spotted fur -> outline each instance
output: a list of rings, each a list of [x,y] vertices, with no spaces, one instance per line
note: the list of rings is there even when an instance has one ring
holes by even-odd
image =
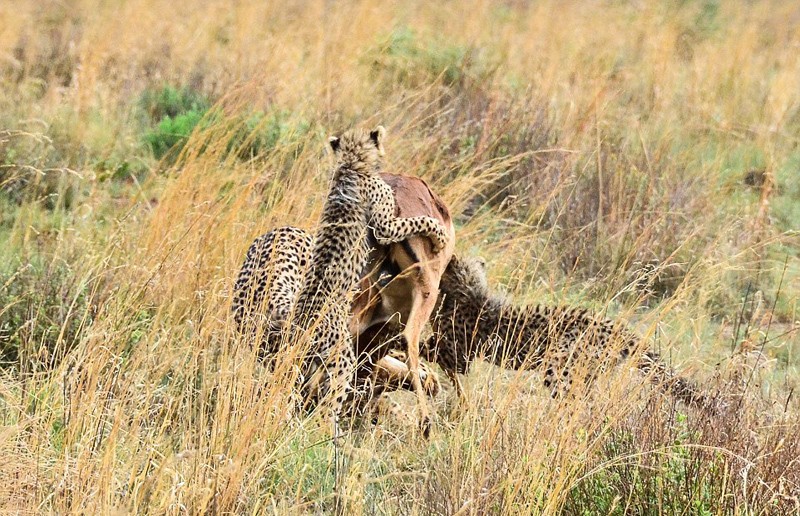
[[[434,333],[423,346],[422,357],[439,364],[453,381],[460,396],[465,396],[456,374],[466,374],[476,357],[483,356],[495,364],[512,369],[538,369],[544,371],[544,384],[555,396],[565,393],[573,384],[574,366],[580,362],[589,367],[586,382],[605,368],[635,353],[641,342],[624,324],[594,316],[584,309],[555,306],[516,306],[490,292],[482,265],[477,261],[453,257],[442,278],[440,288],[442,293],[438,313],[433,322]],[[652,373],[651,378],[680,400],[693,405],[707,405],[707,400],[693,382],[677,375],[655,352],[646,351],[640,355],[637,365],[644,373]]]
[[[313,255],[314,242],[313,235],[302,229],[288,226],[276,228],[255,239],[248,250],[234,287],[232,310],[234,321],[240,334],[260,339],[259,355],[264,359],[269,360],[278,354],[285,326],[295,306],[297,297]],[[356,381],[350,401],[350,412],[361,416],[370,414],[379,404],[401,420],[409,418],[395,402],[378,399],[387,393],[399,389],[414,390],[410,374],[391,374],[381,363],[386,360],[397,362],[396,370],[405,365],[407,357],[403,351],[390,349],[385,357],[379,356],[385,346],[359,356]],[[420,364],[423,387],[428,395],[435,396],[440,390],[440,382],[435,373],[425,364]]]
[[[313,253],[313,235],[302,229],[288,226],[274,229],[255,239],[248,250],[234,287],[232,309],[234,322],[239,333],[249,335],[260,339],[259,352],[262,358],[273,357],[279,352],[280,332],[284,327],[294,306]]]
[[[378,416],[389,413],[395,419],[408,423],[415,423],[414,419],[411,414],[395,401],[388,397],[388,393],[402,389],[411,391],[415,390],[413,379],[406,365],[407,355],[405,351],[392,349],[376,363],[372,363],[368,355],[359,356],[360,365],[354,394],[350,400],[348,408],[351,414],[361,417],[368,416],[376,423]],[[425,363],[420,363],[420,375],[424,391],[428,396],[435,396],[441,391],[441,386],[438,376]],[[402,369],[405,373],[397,373]],[[385,366],[392,366],[391,370]]]
[[[330,397],[329,411],[336,432],[338,416],[352,384],[355,367],[355,354],[348,325],[353,294],[368,262],[370,233],[379,244],[386,245],[403,240],[413,235],[423,235],[430,238],[436,251],[443,248],[448,237],[445,229],[437,220],[430,217],[396,218],[393,191],[379,176],[385,131],[381,126],[372,132],[353,130],[329,141],[337,160],[318,230],[315,236],[311,258],[297,294],[289,330],[293,335],[290,342],[297,342],[304,335],[310,339],[309,355],[301,366],[304,396],[313,404],[321,398]],[[268,307],[266,317],[279,325],[286,320],[286,300],[292,297],[284,292],[278,299],[283,305]],[[240,301],[257,296],[248,292],[234,297]],[[246,286],[250,283],[240,275],[241,284]],[[274,346],[268,346],[267,352],[275,352]],[[259,254],[257,250],[252,252],[255,259]],[[247,259],[242,271],[249,267]],[[236,304],[233,312],[240,308],[241,304]],[[297,258],[297,270],[302,259]]]

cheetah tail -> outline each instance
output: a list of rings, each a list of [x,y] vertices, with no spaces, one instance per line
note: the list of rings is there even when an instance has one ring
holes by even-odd
[[[703,393],[700,387],[694,381],[679,375],[672,367],[668,366],[658,353],[647,350],[640,356],[637,366],[642,373],[650,376],[652,382],[677,399],[690,406],[706,410],[712,409],[713,405],[708,395]]]

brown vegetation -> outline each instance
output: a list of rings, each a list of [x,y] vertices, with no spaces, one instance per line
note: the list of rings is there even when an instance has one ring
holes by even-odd
[[[798,296],[800,289],[798,142],[800,131],[800,12],[794,2],[643,1],[639,2],[304,2],[131,0],[125,1],[0,2],[0,491],[0,511],[71,513],[295,513],[331,511],[338,499],[350,513],[790,514],[798,509]],[[490,281],[522,302],[575,304],[630,321],[669,362],[728,401],[725,417],[713,421],[661,398],[648,384],[622,370],[603,377],[578,403],[552,401],[530,374],[480,366],[466,381],[472,403],[456,416],[446,409],[452,393],[437,398],[437,423],[430,441],[417,440],[401,426],[356,424],[346,438],[338,492],[333,493],[332,449],[316,415],[289,415],[292,356],[270,375],[259,366],[251,347],[235,338],[229,315],[230,288],[249,241],[273,226],[292,224],[311,229],[329,181],[325,138],[352,126],[387,125],[387,171],[423,177],[451,208],[461,254],[487,257]],[[764,189],[742,184],[749,170],[765,170]]]

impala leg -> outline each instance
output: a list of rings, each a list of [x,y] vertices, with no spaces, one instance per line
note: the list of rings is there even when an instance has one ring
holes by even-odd
[[[436,301],[436,289],[421,288],[415,290],[410,311],[403,332],[407,346],[408,358],[408,365],[417,399],[420,415],[420,423],[423,436],[428,437],[430,433],[431,423],[427,403],[427,397],[420,378],[420,339],[422,331],[434,310]],[[425,286],[430,285],[430,281],[420,281],[420,285]],[[421,275],[426,274],[421,271]]]

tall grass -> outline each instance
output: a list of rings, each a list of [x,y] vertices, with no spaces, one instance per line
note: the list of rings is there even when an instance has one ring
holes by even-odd
[[[800,117],[800,9],[786,2],[481,2],[180,2],[159,0],[38,2],[23,0],[0,7],[0,511],[30,513],[328,512],[344,505],[349,513],[787,514],[800,509],[800,407],[797,400],[800,240],[797,220]],[[235,336],[229,314],[230,288],[250,240],[273,226],[291,224],[312,229],[326,192],[329,166],[324,139],[353,125],[388,127],[387,170],[424,177],[451,207],[457,222],[458,253],[487,256],[491,281],[519,302],[571,303],[625,318],[680,370],[704,383],[725,406],[715,419],[669,401],[623,367],[574,399],[550,400],[536,375],[481,366],[466,379],[472,403],[455,411],[451,392],[434,400],[438,423],[429,442],[397,422],[353,425],[343,442],[344,464],[334,469],[332,446],[318,416],[289,411],[292,380],[287,356],[274,374],[263,370],[249,345]],[[413,407],[405,392],[395,398]]]

